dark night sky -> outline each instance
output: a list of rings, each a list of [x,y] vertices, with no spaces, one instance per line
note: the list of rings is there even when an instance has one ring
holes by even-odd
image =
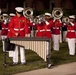
[[[15,1],[17,7],[18,6],[22,6],[24,0],[0,0],[0,8],[5,8],[7,3],[7,2],[14,1]],[[48,4],[49,0],[41,0],[39,1],[43,1],[44,4],[47,9],[49,6]],[[71,0],[72,4],[73,2],[74,9],[76,9],[76,0]],[[35,0],[35,1],[36,1],[37,0]],[[58,0],[56,0],[56,1],[57,1]],[[62,0],[62,1],[63,1],[64,0]]]

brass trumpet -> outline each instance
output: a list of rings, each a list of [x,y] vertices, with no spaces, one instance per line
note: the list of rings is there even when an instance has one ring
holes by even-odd
[[[3,22],[4,18],[4,16],[2,15],[0,15],[0,21]]]
[[[62,17],[62,22],[66,23],[66,24],[70,23],[69,17],[64,17],[63,19]]]
[[[39,18],[35,17],[33,21],[36,25],[37,24],[39,23]]]
[[[39,15],[34,18],[34,23],[36,24],[41,23],[45,21],[44,14],[40,15]]]

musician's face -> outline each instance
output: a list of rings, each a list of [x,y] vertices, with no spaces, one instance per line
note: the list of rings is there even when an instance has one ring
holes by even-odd
[[[74,18],[73,20],[71,17],[70,22],[74,22]]]
[[[3,19],[7,19],[7,15],[6,17],[5,15]]]
[[[21,15],[21,13],[20,15],[17,11],[16,14],[19,18]]]
[[[47,20],[51,19],[50,18],[50,16],[46,15],[45,18]]]

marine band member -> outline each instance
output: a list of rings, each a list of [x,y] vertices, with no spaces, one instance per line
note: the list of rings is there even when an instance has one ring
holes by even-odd
[[[72,15],[70,16],[69,17],[70,21],[67,25],[67,36],[66,34],[68,44],[69,50],[69,54],[71,55],[75,55],[75,45],[76,33],[75,32],[76,28],[75,17],[76,16]]]
[[[53,49],[57,51],[59,51],[59,47],[60,39],[60,30],[61,32],[60,28],[62,25],[62,23],[60,19],[54,19],[53,22],[52,29],[52,33],[53,45]]]
[[[9,15],[5,13],[3,15],[3,20],[1,24],[2,28],[1,32],[1,36],[3,45],[3,52],[5,52],[5,44],[3,40],[3,39],[7,38],[8,30],[8,23],[6,17]]]
[[[22,38],[23,37],[27,37],[28,33],[28,29],[27,20],[23,15],[23,10],[25,9],[21,7],[17,7],[15,8],[16,12],[16,16],[15,16],[12,18],[11,19],[9,24],[9,28],[11,32],[11,34],[7,36],[10,38],[13,37],[17,38],[20,37]],[[24,48],[22,47],[20,47],[20,52],[21,64],[26,64],[25,53]],[[13,64],[18,64],[18,46],[16,46],[13,56]]]

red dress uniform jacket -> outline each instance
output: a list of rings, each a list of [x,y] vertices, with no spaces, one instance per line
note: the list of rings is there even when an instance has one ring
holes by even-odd
[[[67,33],[66,37],[69,38],[76,38],[76,34],[75,31],[76,27],[74,23],[74,26],[70,25],[67,25]]]
[[[9,24],[9,29],[11,33],[11,34],[7,36],[9,37],[25,37],[25,34],[28,34],[28,27],[27,22],[28,22],[26,18],[23,16],[19,17],[15,16],[16,17],[12,17]],[[18,36],[15,35],[15,33],[18,33]],[[8,32],[8,34],[9,34],[9,33]]]
[[[2,30],[2,22],[0,22],[0,30]]]
[[[32,22],[29,21],[31,20],[27,20],[28,28],[28,32],[30,35],[31,31],[31,27],[35,27],[34,26]]]
[[[43,37],[43,24],[41,23],[42,24],[37,24],[36,27],[36,37]]]
[[[8,33],[8,23],[6,24],[2,23],[2,28],[1,35],[7,35]]]
[[[53,20],[49,20],[48,23],[50,24],[46,24],[46,22],[43,26],[43,37],[50,38],[52,38],[51,32],[51,28],[53,24]]]
[[[11,37],[12,35],[12,31],[11,33],[9,26],[9,22],[8,25],[8,32],[7,37]]]
[[[52,26],[52,34],[59,35],[60,33],[60,27],[62,26],[62,22],[61,24],[59,20],[55,20],[55,21]]]

